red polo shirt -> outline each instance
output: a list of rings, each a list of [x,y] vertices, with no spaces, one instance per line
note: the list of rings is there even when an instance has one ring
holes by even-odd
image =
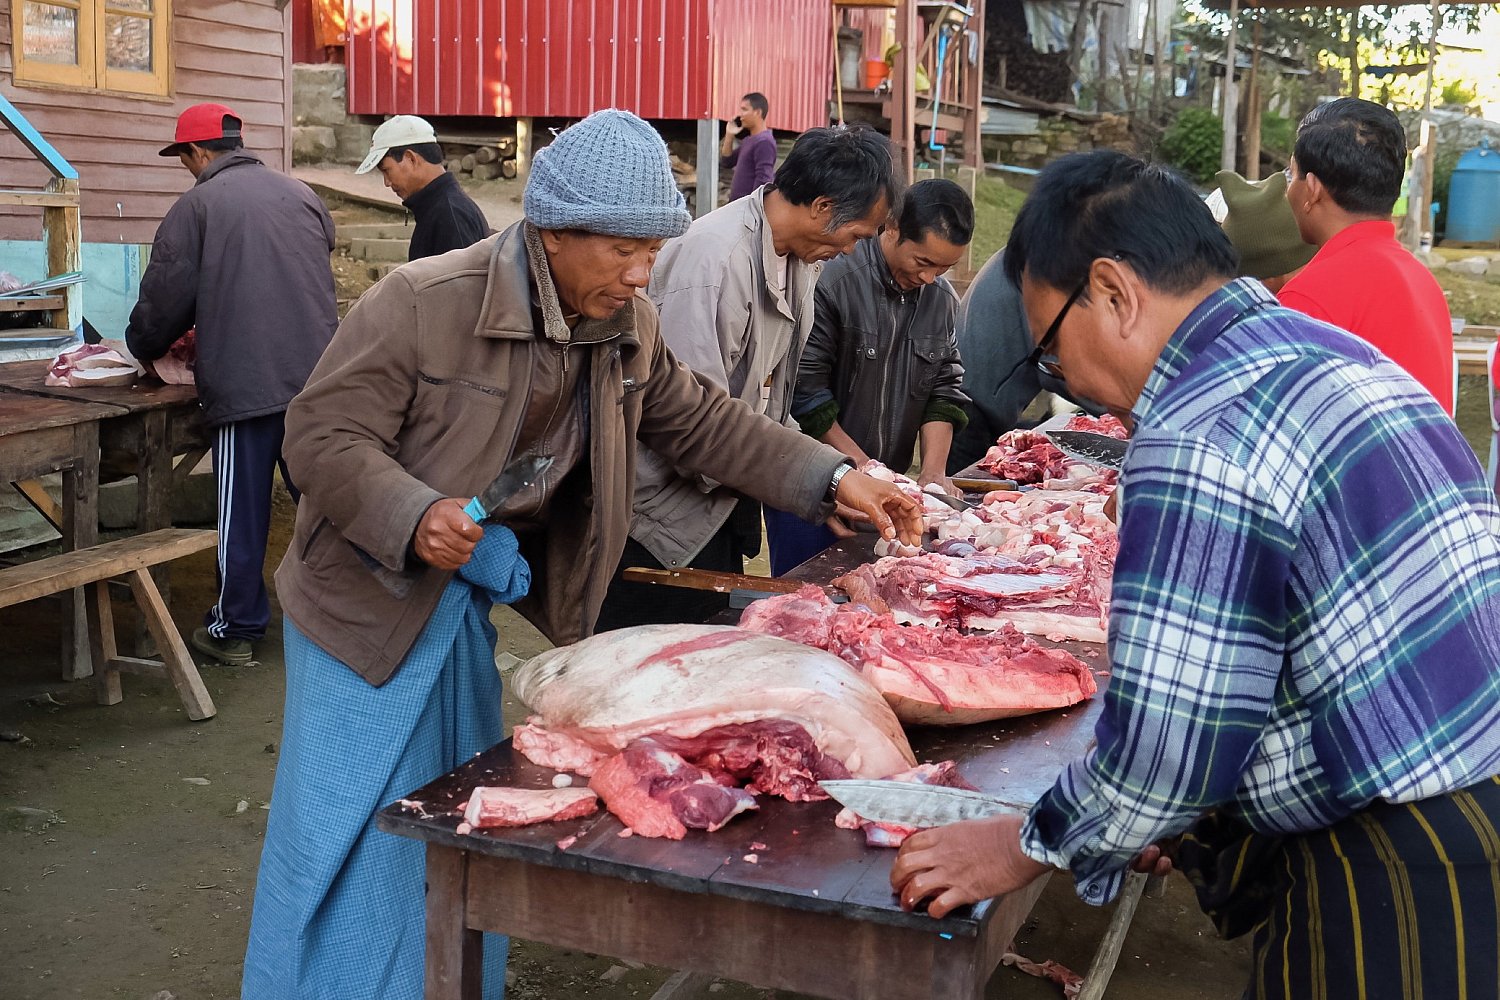
[[[1393,222],[1365,221],[1346,227],[1321,248],[1305,268],[1282,288],[1279,297],[1283,305],[1352,332],[1382,351],[1428,389],[1446,411],[1453,412],[1453,339],[1449,309],[1442,290],[1428,269],[1396,240]]]

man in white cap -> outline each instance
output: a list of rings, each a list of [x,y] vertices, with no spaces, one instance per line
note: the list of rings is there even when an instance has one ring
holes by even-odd
[[[488,224],[480,208],[462,189],[454,176],[445,169],[443,152],[431,124],[421,117],[397,114],[375,130],[370,151],[355,172],[360,175],[378,168],[386,186],[394,192],[413,215],[414,223],[409,250],[409,261],[440,254],[470,246],[489,234]]]
[[[374,812],[501,740],[500,680],[494,666],[493,602],[514,603],[553,643],[568,644],[590,634],[629,531],[638,440],[683,468],[810,519],[827,517],[836,502],[861,510],[891,537],[920,541],[921,509],[889,484],[862,474],[833,449],[754,412],[677,362],[663,342],[655,308],[644,294],[659,247],[691,224],[660,135],[629,112],[606,109],[568,128],[536,155],[524,193],[525,220],[474,247],[399,268],[358,300],[288,415],[287,461],[304,492],[291,545],[275,579],[285,618],[287,700],[279,759],[245,965],[242,1000],[303,997],[415,998],[423,993],[423,845],[375,830]],[[550,455],[552,467],[478,526],[463,510],[516,456]],[[500,996],[506,940],[486,936],[485,996]],[[392,594],[369,569],[371,558],[410,581],[404,597]]]

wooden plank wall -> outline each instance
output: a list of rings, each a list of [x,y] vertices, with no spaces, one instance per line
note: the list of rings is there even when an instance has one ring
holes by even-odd
[[[85,242],[150,244],[159,221],[178,196],[192,184],[192,177],[175,158],[158,157],[158,150],[172,140],[176,116],[186,107],[204,101],[224,102],[245,118],[246,146],[276,169],[289,169],[290,103],[290,53],[286,14],[271,0],[173,0],[171,97],[161,98],[17,85],[12,78],[11,12],[22,0],[0,0],[0,89],[79,171]],[[0,126],[0,187],[41,186],[49,175],[12,134]],[[41,230],[41,210],[0,210],[0,239],[39,239]]]

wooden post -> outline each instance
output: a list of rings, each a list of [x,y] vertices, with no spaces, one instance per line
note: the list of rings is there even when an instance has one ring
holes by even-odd
[[[55,177],[46,184],[46,191],[71,196],[71,204],[44,208],[43,233],[47,264],[47,276],[52,277],[81,269],[81,229],[79,200],[79,183],[77,179]],[[82,320],[82,285],[74,284],[62,290],[66,305],[53,313],[53,328],[72,330],[80,328]]]
[[[976,170],[983,169],[984,160],[982,148],[982,124],[987,115],[983,102],[983,78],[985,43],[984,25],[986,16],[984,0],[974,2],[975,15],[969,19],[968,31],[971,35],[976,58],[971,64],[967,60],[967,53],[963,53],[964,76],[963,91],[971,110],[964,127],[965,165]]]
[[[1442,18],[1438,0],[1431,0],[1431,22],[1427,76],[1425,91],[1421,136],[1426,168],[1422,174],[1421,215],[1417,221],[1418,245],[1431,226],[1435,231],[1435,222],[1432,217],[1433,186],[1437,140],[1432,114],[1432,100],[1434,85],[1437,38]],[[1436,242],[1434,230],[1432,242]],[[1407,199],[1410,206],[1410,191]]]
[[[516,153],[515,158],[518,177],[525,178],[528,174],[533,151],[533,119],[529,117],[519,117],[516,122]]]
[[[1258,73],[1263,26],[1260,15],[1257,11],[1252,13],[1254,19],[1251,61],[1246,88],[1245,115],[1245,166],[1244,177],[1249,180],[1259,180],[1259,173],[1261,148],[1260,129],[1262,114],[1262,102]]]
[[[86,549],[96,543],[98,536],[98,489],[100,456],[98,438],[98,420],[77,425],[74,431],[77,465],[63,473],[63,547],[66,552]],[[69,680],[90,676],[94,668],[91,652],[90,625],[85,587],[62,593],[62,610],[63,678]]]
[[[719,183],[719,159],[718,120],[710,118],[697,121],[695,219],[716,209]]]
[[[895,40],[899,47],[895,63],[892,68],[891,135],[898,157],[897,167],[906,184],[912,183],[915,158],[916,77],[917,55],[915,41],[917,34],[917,12],[914,0],[903,0],[895,15]]]
[[[1223,138],[1221,160],[1221,170],[1236,170],[1237,154],[1238,97],[1234,77],[1237,51],[1237,19],[1239,11],[1239,0],[1230,0],[1229,13],[1229,29],[1226,44],[1225,71],[1222,114],[1223,126]]]

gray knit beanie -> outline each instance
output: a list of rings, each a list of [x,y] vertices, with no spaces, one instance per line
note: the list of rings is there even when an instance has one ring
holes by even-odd
[[[535,153],[524,193],[523,207],[526,218],[540,229],[560,230],[571,229],[630,238],[663,239],[679,236],[687,230],[692,220],[672,174],[667,146],[657,132],[643,120],[628,111],[609,109],[597,111],[559,133],[554,142]]]

